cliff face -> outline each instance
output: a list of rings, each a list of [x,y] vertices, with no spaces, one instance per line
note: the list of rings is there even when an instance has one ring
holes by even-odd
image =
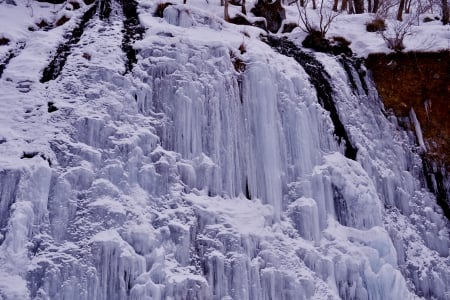
[[[421,127],[426,148],[425,155],[427,159],[435,162],[449,171],[450,163],[450,51],[435,53],[393,53],[388,55],[382,54],[376,54],[368,56],[367,65],[372,72],[374,80],[386,108],[394,111],[395,115],[401,118],[410,116],[413,108]],[[414,131],[414,125],[411,121],[410,128]]]
[[[413,52],[407,53],[378,54],[370,55],[367,60],[367,65],[372,72],[375,83],[386,108],[392,110],[399,119],[400,123],[406,130],[415,132],[415,137],[423,158],[424,172],[428,188],[436,194],[438,202],[448,219],[450,216],[450,118],[450,51],[434,53],[417,53]]]

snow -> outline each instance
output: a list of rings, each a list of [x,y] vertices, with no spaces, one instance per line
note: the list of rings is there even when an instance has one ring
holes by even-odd
[[[224,23],[220,3],[195,0],[169,7],[162,18],[153,17],[156,2],[140,1],[139,18],[146,31],[144,38],[135,43],[139,59],[132,72],[124,75],[125,55],[121,52],[123,17],[115,6],[110,20],[91,19],[58,78],[43,84],[38,81],[56,46],[64,40],[88,6],[66,13],[72,17],[68,24],[46,31],[28,32],[27,27],[39,18],[54,20],[65,6],[50,6],[33,2],[34,13],[31,17],[25,1],[16,0],[18,7],[0,3],[0,28],[14,41],[0,51],[7,51],[22,39],[26,45],[8,64],[0,81],[0,296],[7,299],[341,299],[385,299],[446,298],[449,294],[449,226],[430,193],[424,190],[414,170],[420,170],[420,158],[411,149],[412,142],[383,115],[381,103],[368,76],[362,78],[369,88],[367,95],[355,76],[356,90],[349,83],[349,77],[359,73],[355,68],[349,75],[335,58],[324,54],[314,54],[330,75],[337,110],[353,144],[359,149],[356,162],[345,157],[334,133],[329,113],[321,107],[307,74],[294,59],[279,54],[259,39],[262,29]],[[365,32],[364,23],[372,17],[342,15],[329,31],[351,38],[353,50],[360,55],[387,49],[379,36]],[[431,49],[439,49],[446,28],[426,23],[423,28],[433,28],[437,41]],[[299,43],[303,34],[297,30],[289,36]],[[246,70],[236,69],[232,62],[241,59]],[[49,100],[59,109],[51,113],[47,109]],[[296,14],[292,7],[287,10],[290,19]],[[243,42],[247,52],[243,53],[238,49]]]

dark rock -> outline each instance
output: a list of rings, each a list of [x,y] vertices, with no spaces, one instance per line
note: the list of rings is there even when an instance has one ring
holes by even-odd
[[[58,109],[54,104],[53,102],[48,102],[48,112],[51,113],[57,111]]]
[[[269,0],[258,0],[255,6],[250,10],[256,16],[265,18],[266,20],[265,29],[273,33],[277,33],[281,26],[283,21],[286,17],[285,9],[282,5],[281,0],[277,0],[271,4]],[[257,24],[256,26],[260,27]]]
[[[330,53],[332,50],[331,44],[329,40],[323,37],[321,33],[317,31],[314,31],[309,34],[306,37],[302,43],[302,44],[305,48],[309,48],[317,51],[322,52]]]
[[[90,9],[86,11],[77,27],[74,28],[70,37],[67,41],[59,46],[56,51],[56,54],[48,66],[44,69],[42,77],[40,81],[42,83],[44,83],[57,78],[62,70],[70,53],[71,48],[79,42],[82,35],[86,26],[88,21],[93,17],[96,11],[96,4],[90,8]]]
[[[333,86],[332,88],[330,75],[326,72],[324,66],[312,55],[303,51],[292,42],[285,38],[279,38],[269,35],[265,42],[275,49],[278,52],[283,55],[294,58],[303,68],[309,76],[311,84],[315,87],[319,103],[322,107],[330,113],[330,117],[334,126],[334,132],[338,139],[339,143],[342,143],[345,147],[345,151],[344,155],[349,159],[356,160],[358,149],[352,145],[351,141],[343,124],[340,119],[338,111],[335,104]]]
[[[298,24],[294,23],[287,23],[283,25],[282,33],[289,33],[293,31],[294,29],[298,27]]]
[[[352,56],[353,53],[349,46],[351,43],[351,42],[342,37],[338,37],[340,36],[336,37],[333,37],[331,40],[332,53],[335,55],[338,55],[343,54],[348,56]]]
[[[8,45],[10,41],[10,40],[4,37],[0,37],[0,46],[4,45]]]
[[[253,25],[253,24],[249,22],[245,16],[240,14],[237,14],[235,17],[231,18],[230,18],[229,22],[238,25]]]

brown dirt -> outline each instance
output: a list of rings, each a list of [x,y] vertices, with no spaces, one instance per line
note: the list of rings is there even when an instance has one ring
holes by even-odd
[[[370,55],[365,63],[371,71],[379,93],[383,100],[386,109],[392,109],[395,114],[400,117],[409,116],[410,110],[414,109],[421,126],[428,151],[425,156],[431,160],[450,169],[450,51],[434,53],[418,53],[412,52],[408,53],[376,54]],[[426,108],[428,104],[428,115]]]

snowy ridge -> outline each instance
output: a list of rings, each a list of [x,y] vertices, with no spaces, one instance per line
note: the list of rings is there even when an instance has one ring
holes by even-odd
[[[43,44],[45,39],[38,35],[28,39],[25,49],[8,64],[0,82],[0,116],[1,120],[0,145],[0,298],[11,299],[385,299],[446,298],[450,296],[449,226],[432,194],[421,188],[419,157],[409,149],[407,137],[395,128],[395,120],[386,119],[369,76],[363,76],[369,87],[367,93],[358,78],[352,78],[358,88],[353,91],[347,72],[334,57],[315,54],[330,75],[339,116],[352,142],[358,148],[357,161],[347,159],[333,132],[333,121],[318,102],[316,92],[306,73],[294,59],[279,54],[258,38],[261,30],[227,24],[204,9],[174,5],[160,19],[153,16],[156,3],[142,2],[139,10],[141,22],[147,29],[144,39],[136,43],[138,61],[131,73],[125,74],[126,55],[121,51],[123,15],[115,5],[108,21],[94,16],[70,54],[60,75],[46,84],[39,83],[44,65],[33,64],[26,78],[31,82],[26,93],[17,88],[21,68],[29,58],[27,54],[38,50],[29,43]],[[58,110],[51,112],[46,109],[50,100]],[[244,69],[235,67],[236,57],[242,61]],[[247,53],[238,51],[244,38]],[[54,41],[62,41],[61,36],[55,33]]]

